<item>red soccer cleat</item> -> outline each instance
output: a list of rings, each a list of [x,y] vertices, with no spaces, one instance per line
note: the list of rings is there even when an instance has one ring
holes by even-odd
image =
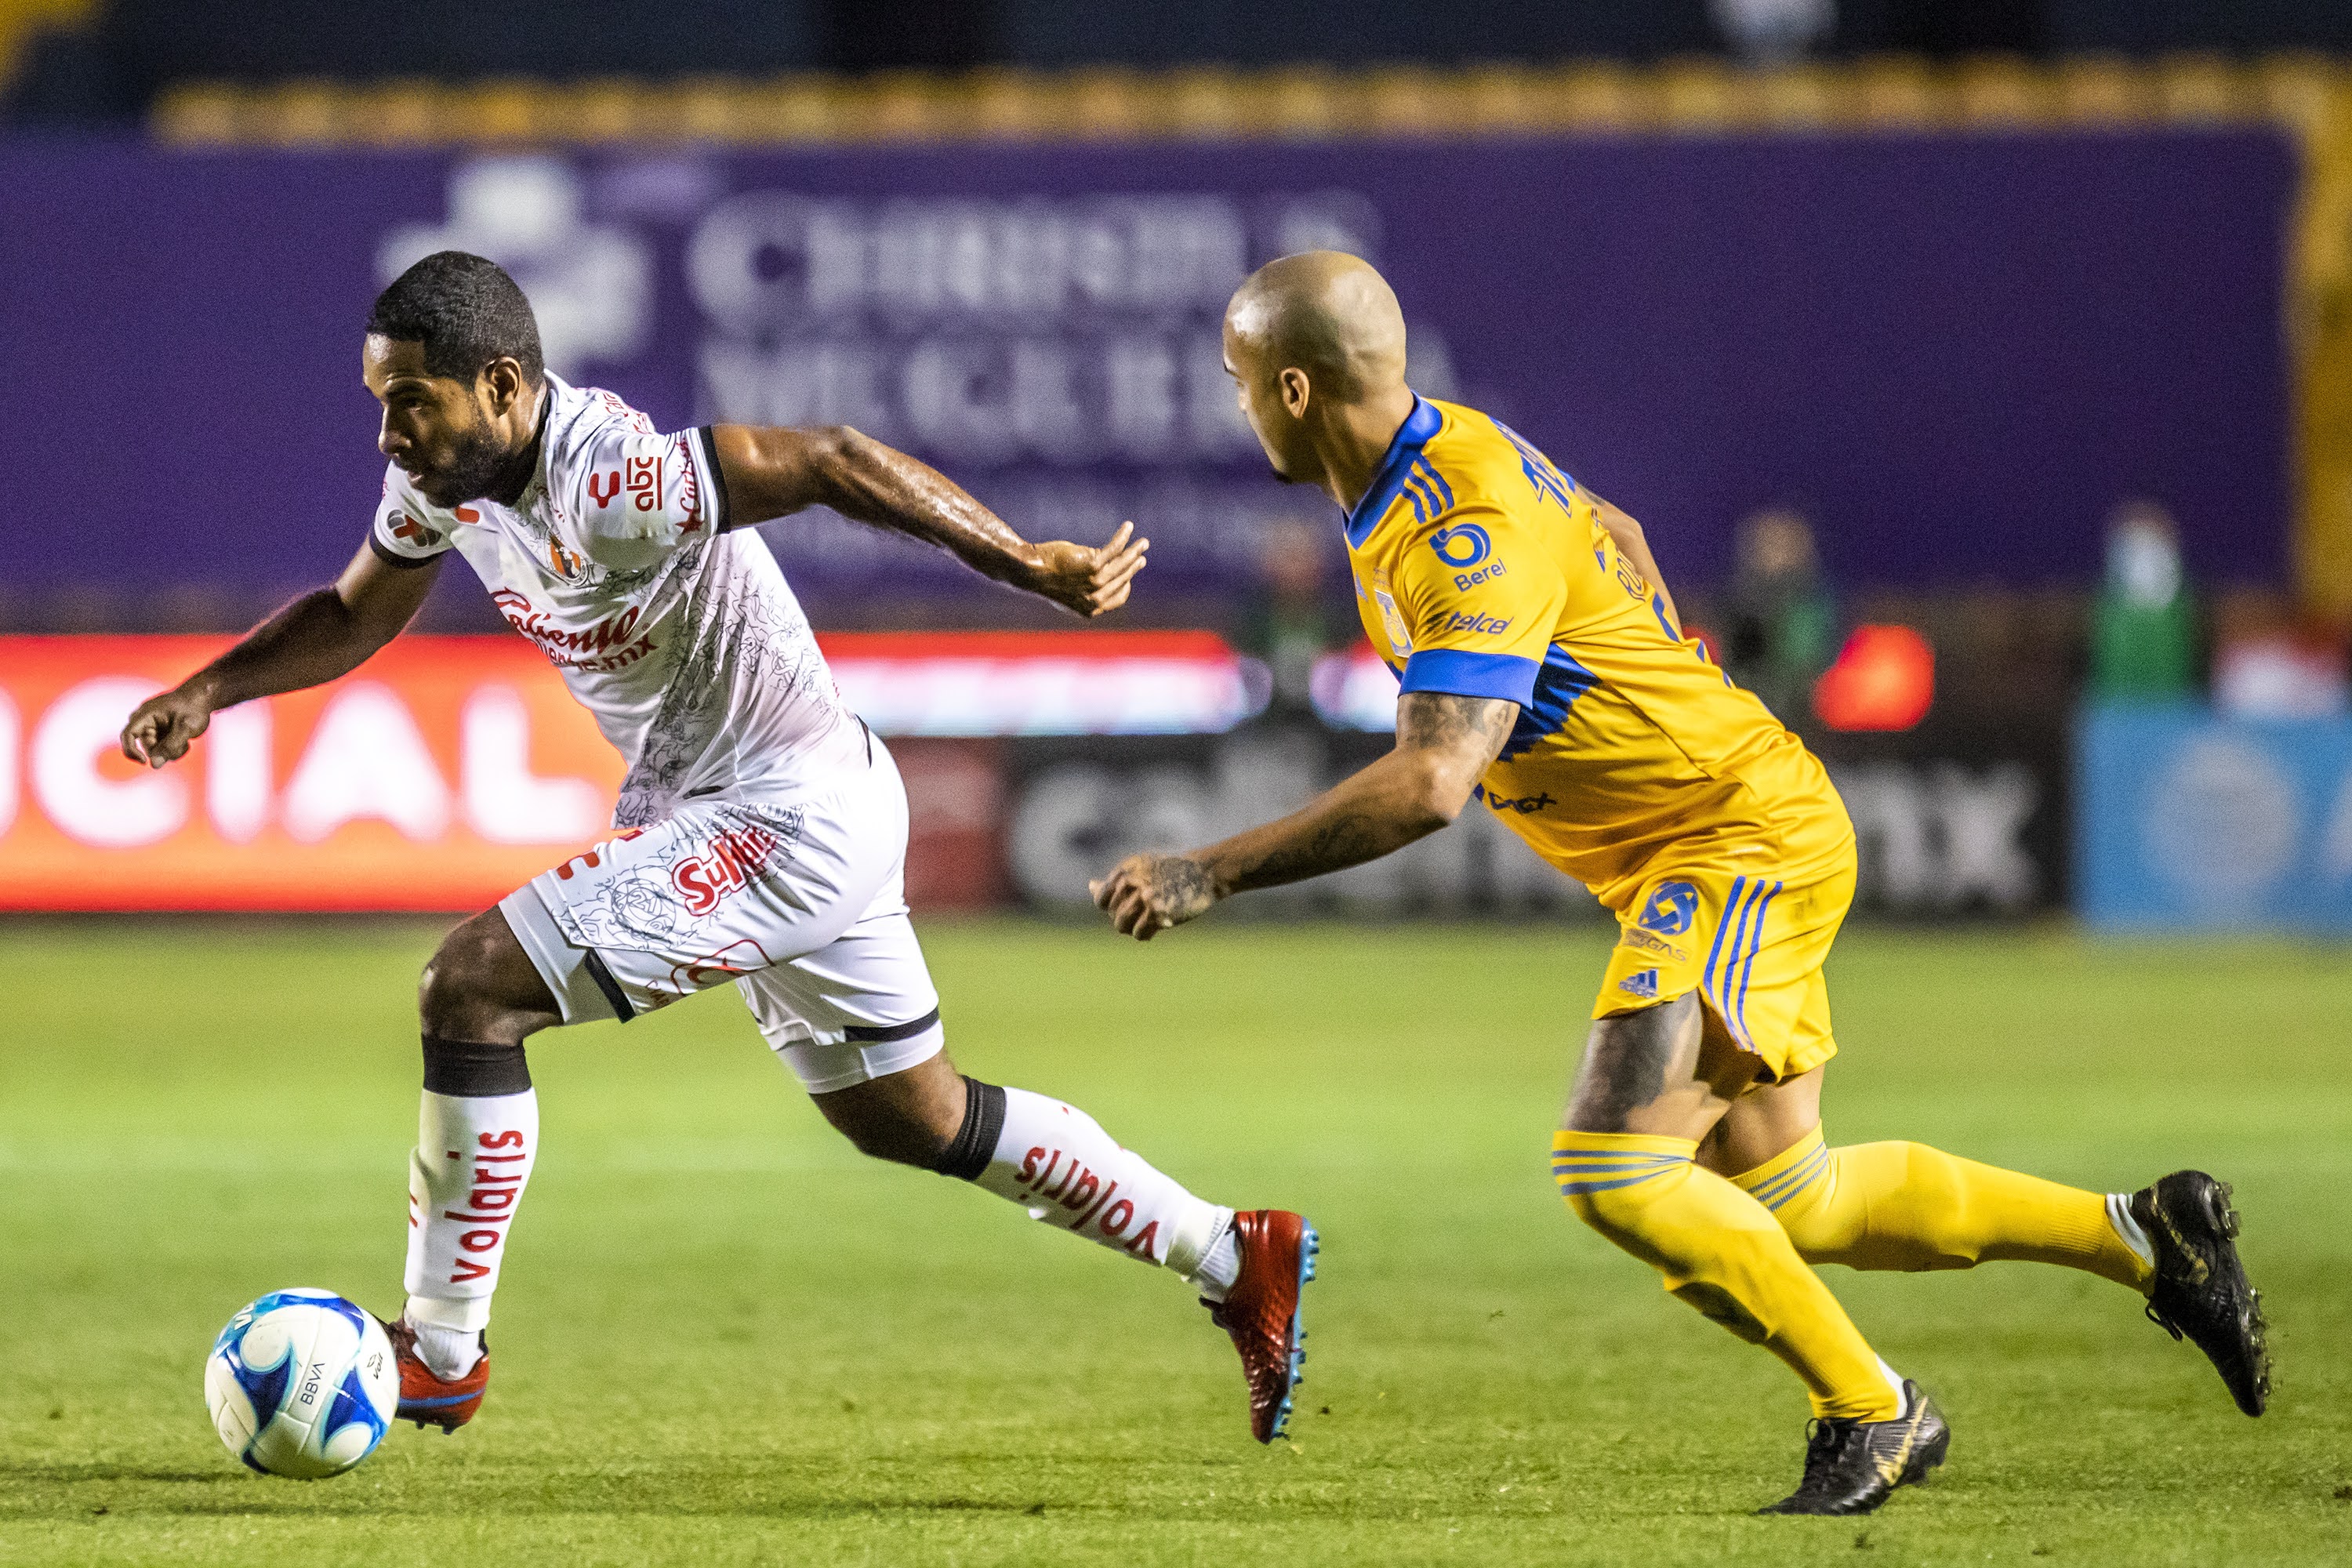
[[[469,1421],[478,1412],[486,1389],[488,1375],[487,1341],[484,1337],[482,1353],[463,1378],[447,1382],[436,1376],[416,1352],[415,1330],[399,1318],[383,1323],[394,1349],[400,1375],[400,1390],[394,1417],[414,1422],[419,1428],[436,1424],[447,1435]]]
[[[1305,1357],[1299,1304],[1304,1284],[1315,1279],[1319,1239],[1314,1227],[1294,1212],[1265,1210],[1236,1212],[1232,1226],[1241,1262],[1237,1281],[1223,1303],[1209,1303],[1213,1322],[1227,1331],[1241,1357],[1248,1387],[1253,1434],[1263,1445],[1282,1435],[1291,1412],[1293,1389],[1302,1381]]]

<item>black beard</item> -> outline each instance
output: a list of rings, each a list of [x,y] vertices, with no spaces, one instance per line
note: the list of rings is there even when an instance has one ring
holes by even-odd
[[[448,463],[419,487],[435,504],[446,508],[483,496],[495,480],[507,455],[484,432],[478,429],[454,440]]]
[[[483,429],[475,429],[456,439],[448,465],[427,484],[418,486],[436,505],[448,507],[486,497],[508,505],[517,499],[529,481],[530,460],[534,443],[515,453],[505,450]]]

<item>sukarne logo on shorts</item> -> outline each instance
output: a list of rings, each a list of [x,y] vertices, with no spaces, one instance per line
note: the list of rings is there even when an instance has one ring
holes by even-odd
[[[689,913],[698,917],[709,913],[720,901],[758,877],[787,841],[777,834],[754,825],[721,832],[702,854],[679,860],[671,870],[671,881]]]

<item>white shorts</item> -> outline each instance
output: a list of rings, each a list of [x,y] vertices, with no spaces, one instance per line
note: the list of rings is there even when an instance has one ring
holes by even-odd
[[[870,764],[830,791],[782,803],[719,796],[689,801],[664,823],[619,834],[519,888],[498,906],[560,1005],[563,1023],[634,1016],[730,980],[737,984],[767,1041],[813,1093],[826,1093],[903,1070],[940,1052],[944,1043],[938,1002],[902,894],[908,810],[902,781],[885,746],[874,741]]]

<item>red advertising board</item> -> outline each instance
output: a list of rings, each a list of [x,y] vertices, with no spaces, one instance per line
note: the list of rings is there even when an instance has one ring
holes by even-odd
[[[181,763],[152,772],[121,757],[116,737],[136,705],[215,656],[231,639],[215,637],[0,637],[0,910],[447,910],[480,908],[596,838],[607,827],[623,763],[540,652],[516,637],[402,637],[339,682],[225,710]],[[852,634],[821,638],[845,700],[892,740],[908,783],[913,818],[908,890],[919,908],[976,907],[1003,897],[1001,735],[1217,732],[1251,710],[1243,663],[1214,633],[1074,630],[1054,633]]]
[[[622,763],[540,652],[505,637],[402,638],[341,681],[224,710],[184,760],[152,773],[121,757],[115,737],[135,705],[217,654],[226,637],[0,637],[0,910],[452,910],[483,906],[573,851],[608,825]]]

